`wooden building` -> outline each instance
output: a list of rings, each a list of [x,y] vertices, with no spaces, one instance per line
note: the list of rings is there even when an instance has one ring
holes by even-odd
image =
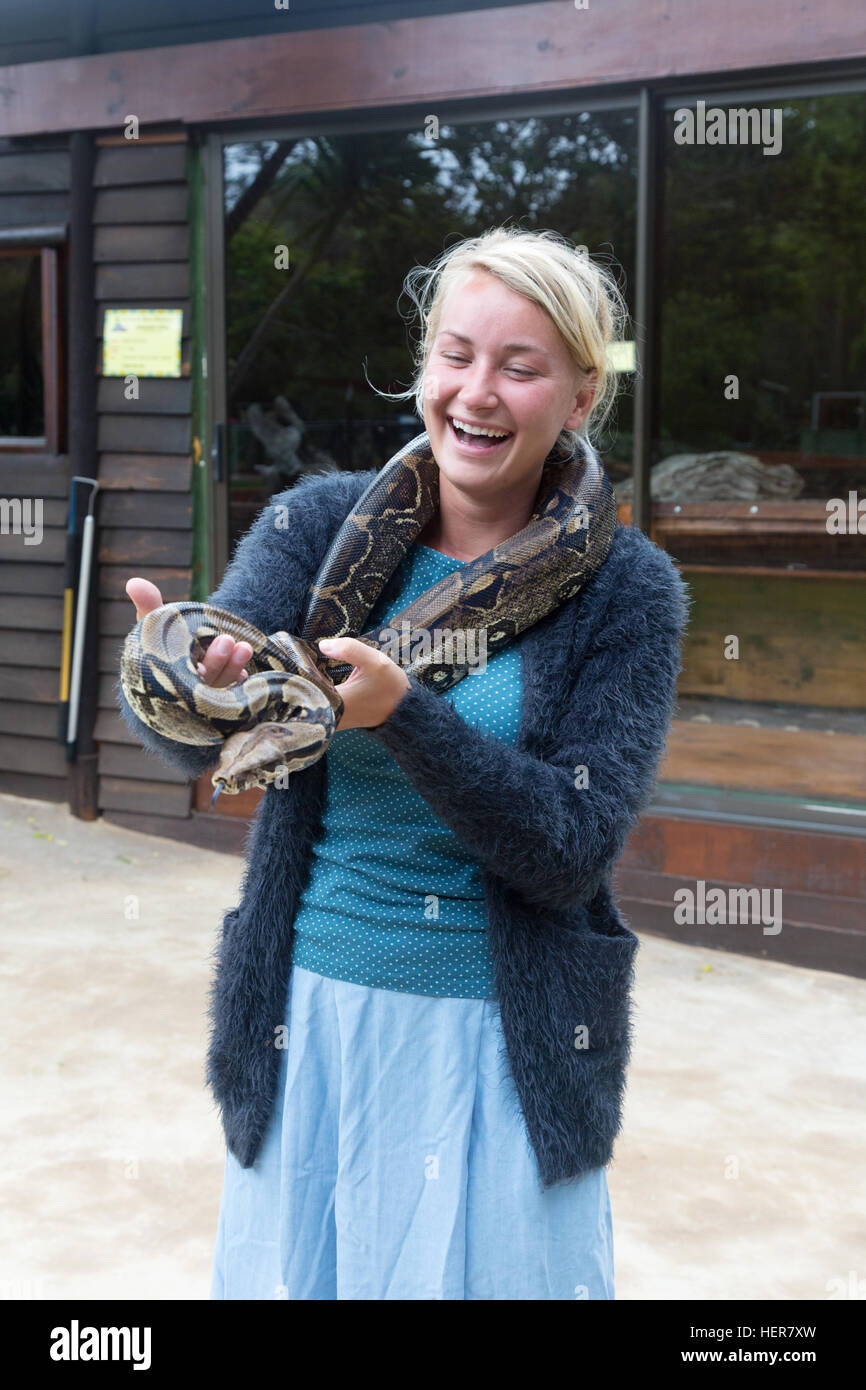
[[[135,617],[123,587],[133,573],[153,579],[168,601],[212,592],[238,538],[270,495],[308,467],[372,467],[417,431],[417,421],[369,389],[407,384],[410,359],[396,303],[404,273],[454,239],[508,219],[557,229],[622,269],[640,371],[623,366],[623,395],[605,454],[624,518],[642,526],[680,562],[695,598],[677,714],[656,796],[620,860],[617,897],[634,926],[699,943],[863,975],[866,926],[866,652],[863,639],[866,566],[866,312],[866,31],[857,5],[835,0],[807,12],[794,0],[697,6],[689,0],[518,3],[315,0],[226,0],[0,3],[0,504],[0,791],[70,804],[77,814],[223,849],[240,850],[257,797],[223,798],[211,813],[209,782],[195,788],[132,743],[112,700],[120,646]],[[58,740],[66,539],[72,476],[96,478],[97,553],[75,761]],[[134,309],[179,310],[181,319],[179,372],[129,381],[104,369],[106,313]],[[672,893],[696,882],[782,890],[785,929],[775,938],[750,925],[675,925]]]

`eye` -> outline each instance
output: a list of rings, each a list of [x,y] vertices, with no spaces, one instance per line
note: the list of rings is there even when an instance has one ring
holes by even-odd
[[[527,377],[534,377],[537,373],[529,369],[516,367],[508,369],[518,376]]]
[[[441,353],[441,355],[445,359],[450,361],[466,363],[468,359],[460,355],[446,352]]]

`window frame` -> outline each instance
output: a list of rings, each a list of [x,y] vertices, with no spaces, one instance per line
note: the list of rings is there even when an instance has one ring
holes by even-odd
[[[43,407],[45,431],[41,436],[0,436],[0,455],[12,453],[57,455],[64,451],[66,426],[65,357],[65,339],[63,306],[65,274],[66,227],[0,230],[0,257],[40,254],[43,379]]]

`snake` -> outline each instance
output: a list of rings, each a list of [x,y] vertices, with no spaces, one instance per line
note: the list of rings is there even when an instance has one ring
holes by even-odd
[[[307,592],[298,636],[281,630],[267,634],[235,613],[202,601],[164,603],[143,616],[125,638],[120,661],[121,686],[132,711],[154,731],[182,744],[223,747],[212,778],[213,796],[284,785],[286,777],[315,763],[327,751],[344,709],[339,687],[353,666],[318,650],[322,639],[356,635],[369,647],[385,652],[424,687],[444,692],[582,590],[607,557],[617,522],[616,499],[603,462],[590,442],[580,435],[571,451],[555,443],[543,464],[534,510],[524,528],[443,578],[391,618],[387,626],[362,631],[392,574],[439,508],[439,469],[426,431],[407,443],[379,470],[338,529]],[[219,689],[203,682],[195,668],[220,633],[251,645],[246,678]]]

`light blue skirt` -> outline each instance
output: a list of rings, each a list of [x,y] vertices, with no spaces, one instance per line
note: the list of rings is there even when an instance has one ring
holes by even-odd
[[[508,1065],[497,1002],[493,1000],[421,996],[342,982],[293,966],[289,991],[288,1046],[281,1048],[279,1087],[270,1123],[255,1163],[247,1170],[227,1151],[210,1298],[244,1300],[565,1300],[614,1298],[612,1221],[605,1168],[543,1190]]]

